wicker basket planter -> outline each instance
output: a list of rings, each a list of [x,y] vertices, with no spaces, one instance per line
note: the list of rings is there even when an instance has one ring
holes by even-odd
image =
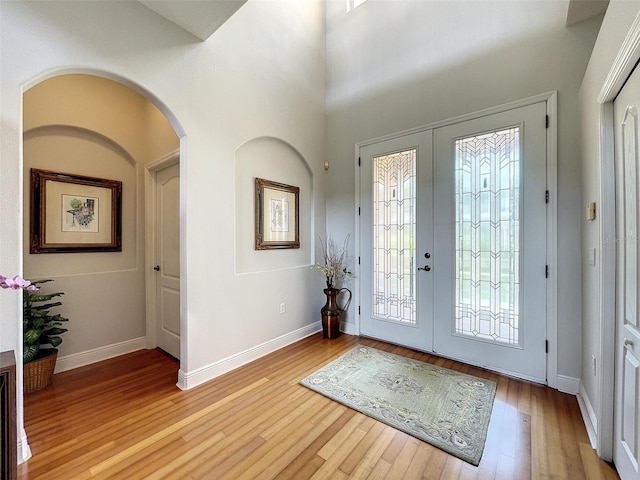
[[[44,349],[40,351],[43,356],[28,363],[24,364],[23,374],[24,382],[24,393],[28,393],[40,390],[51,384],[53,379],[54,371],[57,358],[58,350],[54,349]]]

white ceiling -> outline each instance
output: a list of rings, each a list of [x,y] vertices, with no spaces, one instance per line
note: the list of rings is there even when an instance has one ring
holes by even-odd
[[[206,40],[238,10],[248,0],[137,0],[142,4],[176,25],[187,31],[202,41]]]
[[[195,36],[202,41],[206,40],[238,10],[248,0],[137,0],[142,4],[156,13]],[[605,12],[610,0],[570,0],[567,13],[566,25],[569,26],[583,21]]]

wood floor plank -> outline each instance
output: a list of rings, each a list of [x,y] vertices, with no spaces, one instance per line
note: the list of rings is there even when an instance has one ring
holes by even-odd
[[[342,449],[344,451],[345,447],[343,445],[346,439],[354,437],[353,433],[355,429],[359,427],[367,417],[361,414],[355,414],[343,428],[339,431],[318,451],[318,455],[327,461],[335,454],[338,449]]]
[[[347,427],[347,430],[339,432],[329,443],[334,443],[329,450],[322,449],[319,453],[320,457],[326,460],[311,478],[315,480],[330,478],[337,472],[347,456],[352,452],[369,431],[364,428],[359,427],[364,424],[373,424],[373,421],[364,422],[365,418],[362,414],[357,414]]]
[[[289,463],[276,477],[278,480],[305,478],[309,478],[314,475],[325,462],[325,459],[319,455],[320,450],[326,446],[336,435],[346,429],[348,425],[358,413],[353,410],[347,409],[338,420],[337,420]],[[309,462],[312,465],[308,466]],[[352,429],[347,431],[353,431]]]
[[[371,427],[362,438],[353,450],[349,454],[340,465],[339,469],[346,474],[351,475],[355,469],[372,447],[382,433],[387,428],[384,424],[377,422],[370,422]]]
[[[410,437],[404,445],[402,449],[395,458],[388,472],[389,478],[393,478],[400,479],[404,477],[413,459],[417,452],[419,447],[422,442],[412,437]]]
[[[384,426],[381,433],[371,445],[353,471],[350,476],[355,479],[365,479],[370,475],[378,461],[393,439],[396,433],[393,428]]]
[[[33,457],[19,468],[19,480],[122,479],[130,480],[243,479],[274,479],[289,480],[361,478],[399,480],[438,479],[536,479],[557,478],[617,479],[614,468],[597,457],[590,444],[575,397],[548,388],[436,356],[379,341],[344,335],[331,340],[314,335],[186,392],[175,387],[178,362],[156,350],[141,351],[56,375],[52,386],[25,397],[25,425]],[[483,457],[477,468],[432,446],[330,400],[298,384],[303,377],[360,344],[495,381],[498,386]]]
[[[291,462],[310,444],[344,414],[346,407],[340,407],[330,404],[327,408],[319,411],[317,416],[317,422],[313,418],[310,423],[314,425],[309,431],[303,431],[300,427],[289,431],[284,430],[266,443],[271,449],[248,469],[243,464],[237,469],[250,477],[260,480],[268,480],[273,478]],[[237,477],[231,472],[223,477],[232,480]]]
[[[239,391],[234,394],[230,395],[206,408],[199,411],[177,422],[170,426],[147,437],[142,441],[120,452],[106,460],[91,468],[91,473],[94,475],[99,473],[115,463],[119,462],[131,455],[162,439],[171,433],[189,424],[195,423],[210,412],[219,408],[247,391],[258,387],[266,382],[266,379],[261,379]]]

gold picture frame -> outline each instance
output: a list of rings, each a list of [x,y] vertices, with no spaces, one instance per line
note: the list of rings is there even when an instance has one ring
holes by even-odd
[[[299,187],[284,184],[256,177],[255,182],[255,250],[280,249],[295,249],[300,248],[299,231]]]
[[[122,182],[120,181],[35,169],[31,169],[30,253],[113,252],[122,251]]]

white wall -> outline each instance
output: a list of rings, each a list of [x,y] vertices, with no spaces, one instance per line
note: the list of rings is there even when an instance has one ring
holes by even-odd
[[[43,287],[45,291],[65,291],[59,312],[69,318],[69,332],[63,334],[58,369],[68,356],[132,341],[145,336],[144,260],[145,256],[144,207],[144,165],[178,148],[178,139],[166,118],[148,100],[124,85],[104,78],[85,75],[62,75],[44,81],[25,92],[23,101],[24,157],[24,212],[30,212],[30,169],[35,168],[122,181],[122,251],[50,254],[29,254],[29,215],[24,215],[24,274],[28,279],[50,278],[56,281]]]
[[[313,180],[313,234],[324,231],[323,171],[325,134],[324,45],[324,5],[318,0],[249,1],[204,44],[135,2],[0,2],[1,85],[0,102],[0,189],[2,193],[0,241],[0,273],[22,272],[22,207],[15,199],[22,199],[22,92],[26,88],[61,69],[95,69],[128,81],[132,86],[158,99],[159,108],[169,115],[177,132],[185,135],[181,142],[182,209],[185,229],[183,248],[183,314],[184,344],[188,347],[181,360],[181,371],[185,379],[198,372],[197,382],[209,378],[217,371],[212,366],[234,367],[234,362],[225,360],[282,338],[290,339],[319,326],[322,280],[308,265],[244,275],[235,275],[234,156],[238,148],[256,137],[273,137],[291,145],[308,164]],[[1,349],[19,350],[20,306],[19,297],[6,292],[0,297]],[[312,249],[312,238],[301,238],[306,250]],[[287,301],[287,314],[279,314],[279,303]],[[23,423],[20,391],[18,425]],[[23,459],[28,450],[24,446],[20,453]],[[203,212],[202,204],[214,206]]]
[[[503,1],[414,2],[410,1],[389,2],[370,0],[347,14],[341,1],[327,3],[327,66],[328,159],[331,163],[327,184],[327,208],[328,228],[335,238],[343,238],[346,233],[354,234],[354,143],[424,125],[553,90],[558,90],[558,343],[558,374],[577,379],[581,373],[580,219],[582,215],[580,188],[580,160],[576,147],[578,139],[578,90],[597,32],[600,18],[565,28],[567,2]],[[353,323],[354,304],[349,318]]]
[[[582,314],[583,318],[582,395],[590,410],[592,425],[597,435],[604,433],[602,427],[613,420],[605,418],[607,406],[603,404],[603,395],[612,398],[613,392],[600,392],[601,375],[611,375],[612,372],[603,370],[605,362],[612,366],[614,353],[611,347],[604,342],[601,328],[605,319],[601,318],[602,296],[602,277],[601,262],[603,246],[616,244],[616,232],[603,229],[601,182],[603,162],[611,160],[602,158],[601,153],[600,119],[601,106],[597,100],[599,94],[634,20],[640,12],[640,3],[635,1],[614,1],[609,4],[580,89],[581,129],[580,148],[582,160],[582,203],[596,202],[597,221],[582,221],[582,248],[585,253],[582,258]],[[593,249],[596,249],[596,265],[591,265],[586,254]],[[593,374],[592,357],[596,357],[596,375]]]

